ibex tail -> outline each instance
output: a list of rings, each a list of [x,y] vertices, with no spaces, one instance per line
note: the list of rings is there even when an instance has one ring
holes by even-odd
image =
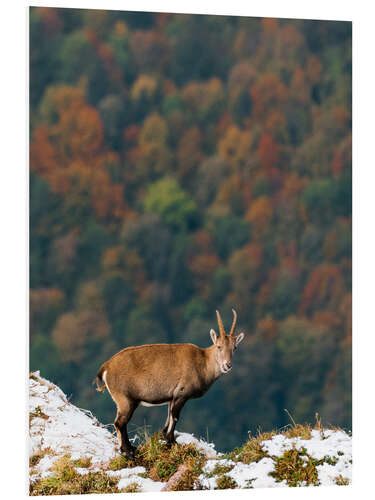
[[[103,380],[102,376],[104,371],[105,371],[104,367],[102,366],[97,374],[96,378],[94,379],[93,384],[97,383],[96,384],[96,390],[99,391],[103,391],[106,389],[106,385]],[[100,381],[102,384],[104,385],[100,385]]]

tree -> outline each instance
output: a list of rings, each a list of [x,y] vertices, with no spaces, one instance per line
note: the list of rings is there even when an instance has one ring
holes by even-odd
[[[149,186],[148,191],[144,200],[144,206],[145,212],[159,214],[164,221],[173,228],[182,230],[186,229],[194,223],[196,212],[196,207],[195,203],[173,178],[165,177],[154,183]]]

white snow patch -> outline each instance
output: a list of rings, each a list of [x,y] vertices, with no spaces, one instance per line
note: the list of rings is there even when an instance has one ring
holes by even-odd
[[[118,447],[115,437],[88,412],[84,412],[70,403],[64,393],[55,385],[39,376],[39,371],[33,374],[37,381],[30,377],[29,390],[29,412],[38,415],[43,414],[42,418],[36,417],[32,418],[30,426],[30,456],[40,450],[51,448],[56,455],[70,454],[72,459],[85,458],[91,458],[92,463],[107,461],[118,454]]]
[[[207,474],[211,474],[217,466],[235,466],[236,464],[233,460],[225,459],[221,459],[213,460],[215,459],[211,460],[208,460],[202,469],[203,473]]]
[[[121,489],[128,487],[130,484],[135,483],[139,486],[139,491],[146,492],[156,492],[160,491],[164,487],[166,483],[153,481],[148,478],[144,478],[134,475],[136,476],[132,476],[125,478],[121,479],[118,484],[118,488]]]
[[[301,451],[304,448],[310,457],[318,460],[325,459],[331,459],[337,463],[334,465],[327,463],[317,466],[319,483],[324,486],[335,485],[335,479],[340,475],[351,482],[352,474],[351,470],[352,450],[352,440],[350,436],[343,431],[325,430],[321,432],[318,430],[311,430],[311,439],[293,438],[289,438],[282,435],[273,436],[271,440],[264,441],[262,444],[262,449],[272,456],[281,457],[286,451],[294,448]]]
[[[217,453],[215,449],[215,445],[212,443],[208,443],[204,440],[195,438],[194,435],[175,431],[176,440],[178,444],[194,444],[197,449],[203,453],[209,458],[213,458],[217,457]]]
[[[286,481],[278,482],[268,474],[274,470],[274,462],[271,458],[265,457],[256,463],[246,464],[239,462],[237,464],[227,475],[233,479],[237,483],[240,488],[263,488],[287,486]]]

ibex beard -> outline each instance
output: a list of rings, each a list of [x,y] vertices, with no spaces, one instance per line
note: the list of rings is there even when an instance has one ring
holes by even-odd
[[[233,322],[229,335],[226,335],[220,313],[216,311],[219,329],[219,336],[212,328],[210,334],[213,344],[207,348],[201,348],[192,344],[150,344],[126,348],[117,353],[102,365],[96,377],[97,389],[102,392],[106,387],[117,407],[117,413],[114,425],[116,429],[121,451],[129,458],[134,459],[135,447],[130,443],[127,431],[127,425],[138,405],[151,406],[168,405],[168,415],[163,429],[163,433],[169,445],[175,442],[174,430],[184,404],[190,399],[201,397],[221,375],[227,373],[231,370],[233,352],[244,337],[244,333],[234,335],[237,317],[236,312],[233,308]]]

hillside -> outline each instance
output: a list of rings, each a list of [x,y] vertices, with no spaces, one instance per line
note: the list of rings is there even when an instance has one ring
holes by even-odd
[[[89,412],[72,405],[60,388],[40,376],[39,372],[32,372],[29,381],[30,392],[29,407],[30,435],[30,495],[149,491],[242,488],[318,485],[345,485],[351,483],[352,467],[351,436],[339,429],[323,429],[318,422],[316,428],[298,425],[280,432],[262,434],[249,439],[243,446],[225,454],[216,451],[214,445],[186,433],[178,433],[177,444],[168,449],[158,434],[143,438],[135,437],[138,449],[135,461],[130,462],[120,455],[115,436]]]

